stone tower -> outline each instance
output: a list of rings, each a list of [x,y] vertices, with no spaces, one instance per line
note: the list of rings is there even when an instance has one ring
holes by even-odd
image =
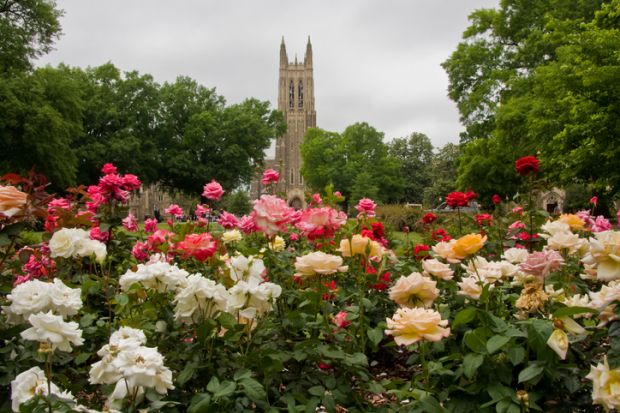
[[[287,125],[287,132],[277,139],[275,166],[280,173],[280,191],[286,192],[289,205],[299,208],[304,205],[304,182],[301,173],[301,162],[300,146],[303,141],[305,133],[308,128],[316,126],[316,118],[314,92],[312,48],[309,37],[303,62],[298,62],[296,56],[294,61],[289,61],[283,37],[280,49],[279,77],[278,90],[278,108],[284,115]]]

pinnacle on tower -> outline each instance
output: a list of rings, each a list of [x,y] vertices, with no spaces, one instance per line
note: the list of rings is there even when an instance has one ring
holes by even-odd
[[[280,49],[280,67],[284,67],[289,64],[288,63],[288,59],[286,49],[284,38],[282,35],[282,39]]]
[[[310,36],[308,36],[308,40],[305,55],[304,60],[304,64],[308,66],[312,66],[312,47],[310,39]]]

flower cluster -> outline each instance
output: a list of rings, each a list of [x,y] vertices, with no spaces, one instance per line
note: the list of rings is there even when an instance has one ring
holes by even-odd
[[[101,262],[105,260],[107,253],[106,245],[99,241],[91,239],[89,232],[78,228],[62,228],[54,233],[49,242],[50,255],[52,258],[61,257],[65,258],[76,257],[86,257],[95,256],[97,262]]]

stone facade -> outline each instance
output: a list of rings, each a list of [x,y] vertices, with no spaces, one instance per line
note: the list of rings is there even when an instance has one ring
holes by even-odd
[[[129,201],[129,211],[135,215],[138,220],[142,220],[146,218],[157,218],[160,222],[165,220],[165,215],[164,210],[171,204],[177,204],[182,207],[185,213],[189,216],[191,210],[193,210],[200,199],[196,198],[192,198],[179,193],[175,194],[165,191],[161,186],[154,184],[149,185],[142,185],[139,191],[133,194]]]
[[[305,204],[305,187],[303,177],[301,173],[301,160],[300,147],[307,129],[316,126],[316,118],[314,92],[312,48],[309,37],[303,62],[298,62],[296,56],[294,61],[289,61],[283,38],[280,48],[279,80],[278,85],[278,108],[284,115],[287,126],[287,132],[282,136],[277,138],[275,155],[275,159],[266,160],[265,169],[271,168],[280,172],[280,180],[277,187],[278,192],[285,193],[289,204],[296,208],[302,208]],[[258,179],[253,182],[251,194],[253,198],[257,198],[265,192]]]

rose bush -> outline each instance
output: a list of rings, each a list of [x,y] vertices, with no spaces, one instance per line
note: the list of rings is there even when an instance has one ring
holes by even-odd
[[[420,244],[393,241],[374,215],[375,203],[369,199],[360,200],[357,217],[348,218],[340,210],[336,193],[310,197],[308,208],[297,212],[275,195],[264,195],[255,202],[252,213],[240,218],[221,210],[222,226],[204,220],[224,191],[214,180],[206,184],[204,195],[212,205],[196,207],[197,221],[183,221],[183,213],[172,206],[169,213],[178,217],[159,229],[153,220],[139,224],[125,209],[130,192],[139,188],[139,179],[131,174],[120,175],[112,164],[105,164],[98,185],[70,190],[64,197],[50,197],[30,178],[6,177],[0,184],[10,194],[21,194],[0,217],[0,267],[3,293],[0,320],[0,404],[0,411],[94,412],[98,411],[227,412],[231,411],[354,412],[463,412],[598,411],[620,407],[620,307],[619,232],[603,217],[593,217],[586,211],[555,218],[535,209],[527,190],[511,207],[494,198],[493,211],[473,217],[460,213],[423,220]],[[537,185],[538,162],[521,163],[528,185]],[[26,229],[38,223],[46,229],[41,238],[27,244]],[[452,195],[456,208],[476,195],[469,192]],[[277,181],[274,173],[268,173],[271,184]]]

